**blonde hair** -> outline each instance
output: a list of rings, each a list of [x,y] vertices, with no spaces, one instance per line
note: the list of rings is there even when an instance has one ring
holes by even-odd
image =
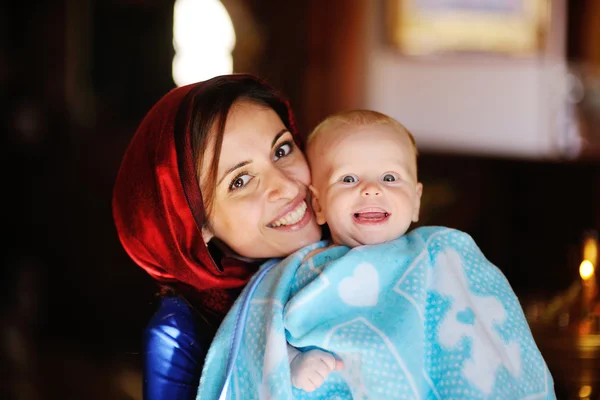
[[[410,131],[395,119],[377,111],[360,109],[344,111],[329,116],[315,127],[309,135],[307,139],[307,146],[325,131],[333,129],[345,125],[356,127],[376,125],[389,125],[401,132],[407,134],[412,144],[416,156],[418,152],[415,139]]]

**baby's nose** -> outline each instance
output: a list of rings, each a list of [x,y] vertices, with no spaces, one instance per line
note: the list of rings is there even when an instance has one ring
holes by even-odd
[[[377,185],[373,184],[367,184],[362,190],[361,194],[363,195],[361,196],[377,196],[381,194],[381,190],[380,189]]]

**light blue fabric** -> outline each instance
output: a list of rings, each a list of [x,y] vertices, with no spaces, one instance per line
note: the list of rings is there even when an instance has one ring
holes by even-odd
[[[207,354],[197,399],[217,399],[224,385],[227,361],[230,357],[234,364],[225,397],[234,399],[555,399],[552,377],[533,339],[517,298],[503,274],[485,258],[469,235],[452,229],[423,226],[389,243],[354,248],[332,247],[302,262],[310,251],[327,243],[320,242],[302,249],[274,266],[266,263],[262,281],[258,273],[248,287],[255,286],[253,296],[246,296],[247,306],[241,309],[245,291],[224,320]],[[286,340],[293,346],[304,349],[317,347],[333,353],[344,361],[344,370],[332,373],[320,388],[310,394],[291,387]],[[232,355],[232,339],[236,330],[243,335],[239,351]],[[247,319],[236,320],[247,311]]]

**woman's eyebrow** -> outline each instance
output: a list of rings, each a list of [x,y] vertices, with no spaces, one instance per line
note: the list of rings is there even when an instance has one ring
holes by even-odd
[[[242,161],[238,163],[232,167],[227,170],[219,180],[217,184],[218,186],[225,178],[225,177],[237,169],[241,168],[247,165],[252,163],[251,159],[250,160]],[[277,142],[285,133],[290,131],[286,128],[284,128],[276,134],[272,142],[271,148],[272,147],[274,147]]]
[[[290,131],[286,128],[284,128],[276,134],[272,142],[271,148],[274,147],[277,142],[281,136],[282,136],[287,132],[289,132]]]
[[[221,183],[225,178],[227,176],[231,173],[237,169],[241,168],[249,164],[253,161],[247,160],[238,163],[232,167],[227,170],[219,180],[217,184],[217,185],[221,184]]]

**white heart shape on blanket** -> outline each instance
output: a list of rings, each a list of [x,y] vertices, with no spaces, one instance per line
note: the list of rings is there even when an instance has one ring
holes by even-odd
[[[338,288],[339,296],[346,304],[359,307],[374,306],[377,304],[379,295],[379,277],[374,265],[367,263],[361,263],[355,268],[353,276],[345,278],[341,281]]]

